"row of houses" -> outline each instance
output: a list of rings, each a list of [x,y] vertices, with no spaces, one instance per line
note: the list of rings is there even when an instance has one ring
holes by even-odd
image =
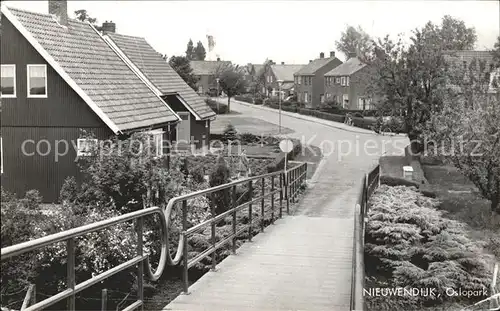
[[[55,202],[66,177],[73,176],[80,180],[83,176],[78,167],[78,160],[87,155],[88,148],[98,140],[105,140],[112,137],[125,138],[138,131],[149,133],[157,144],[156,152],[161,156],[165,146],[180,145],[182,149],[193,143],[198,149],[208,144],[211,123],[215,118],[215,114],[200,96],[192,89],[182,79],[144,38],[118,34],[114,23],[106,22],[100,31],[89,23],[68,18],[67,2],[49,0],[48,15],[1,6],[2,37],[0,49],[1,71],[1,151],[2,165],[1,184],[4,189],[21,195],[29,189],[38,189],[46,202]],[[84,138],[83,131],[94,134],[95,139],[91,140]]]
[[[368,93],[367,89],[370,77],[374,70],[364,63],[353,53],[349,54],[347,60],[343,62],[335,56],[335,52],[331,51],[327,58],[322,52],[317,59],[310,60],[308,64],[277,64],[270,60],[265,64],[248,64],[244,66],[247,82],[253,82],[257,79],[261,79],[259,92],[267,96],[274,97],[280,95],[282,99],[295,94],[297,101],[304,103],[307,108],[317,108],[323,103],[332,102],[346,109],[359,110],[367,110],[374,109],[374,104]],[[460,66],[469,67],[475,59],[478,67],[482,63],[485,70],[493,78],[498,70],[493,64],[493,57],[490,51],[447,51],[446,60]],[[217,87],[214,73],[222,66],[229,62],[217,61],[191,61],[194,74],[200,77],[198,92],[202,95],[204,90]]]

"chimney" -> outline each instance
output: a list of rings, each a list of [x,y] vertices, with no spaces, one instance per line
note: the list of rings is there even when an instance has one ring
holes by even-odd
[[[335,57],[335,52],[333,51],[330,52],[330,57]]]
[[[285,63],[286,62],[281,62],[281,65],[284,65]]]
[[[312,63],[312,60],[309,60],[309,63]]]
[[[217,57],[217,61],[220,61],[220,57]]]
[[[349,55],[349,59],[352,58],[353,58],[357,57],[357,53],[355,52],[349,52],[348,57]]]
[[[323,59],[324,57],[324,52],[321,52],[320,55],[320,59]]]
[[[105,21],[102,25],[101,31],[102,29],[103,34],[111,33],[115,33],[116,31],[116,24],[114,22],[110,21]]]
[[[64,26],[68,26],[67,2],[66,0],[59,0],[61,1],[53,0],[49,0],[49,14],[54,15],[58,23]]]

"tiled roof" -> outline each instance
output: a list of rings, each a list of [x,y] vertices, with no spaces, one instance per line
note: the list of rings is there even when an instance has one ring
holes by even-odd
[[[232,64],[231,63],[230,61],[191,61],[190,63],[191,67],[193,70],[193,74],[198,75],[212,75],[223,68]]]
[[[331,61],[338,58],[335,57],[331,57],[329,58],[319,58],[314,60],[300,69],[299,71],[294,74],[299,75],[314,75],[316,72],[318,70],[327,64]]]
[[[489,51],[464,50],[457,50],[453,51],[445,51],[445,58],[449,61],[465,61],[468,65],[474,59],[480,60],[486,62],[487,68],[493,63],[493,54]]]
[[[178,118],[167,105],[148,88],[116,54],[89,24],[70,19],[67,28],[60,26],[51,15],[34,13],[16,9],[8,9],[41,46],[76,84],[115,125],[120,131],[148,127],[178,120]]]
[[[298,72],[301,68],[305,66],[306,65],[285,64],[281,65],[271,65],[271,69],[273,70],[275,77],[276,75],[277,80],[290,81],[294,81],[294,73]]]
[[[155,86],[159,91],[165,95],[169,93],[178,93],[195,113],[202,119],[215,116],[214,112],[196,92],[181,78],[152,46],[148,44],[144,38],[124,35],[113,33],[109,33],[108,35],[118,47],[123,52]]]
[[[333,69],[324,75],[327,76],[347,76],[351,75],[366,66],[367,65],[363,63],[356,57],[352,58],[351,58],[342,64]]]

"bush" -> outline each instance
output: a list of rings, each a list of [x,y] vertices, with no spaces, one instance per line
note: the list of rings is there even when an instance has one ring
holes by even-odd
[[[236,128],[230,122],[225,128],[223,132],[223,136],[222,137],[225,142],[230,141],[228,140],[234,141],[238,139],[238,134]]]
[[[363,112],[355,112],[354,114],[353,112],[353,117],[359,118],[363,118],[364,117],[362,113]]]
[[[205,101],[210,108],[217,114],[226,114],[228,113],[227,109],[227,105],[219,102],[217,105],[217,101],[210,99],[205,99]]]
[[[218,157],[217,165],[214,170],[210,175],[210,187],[214,187],[228,183],[230,179],[230,171],[228,167],[226,162],[223,157]],[[217,215],[222,213],[226,211],[230,206],[231,198],[230,193],[230,189],[228,188],[213,193],[210,197],[210,203],[213,207]]]
[[[407,179],[390,176],[384,175],[383,174],[380,178],[380,183],[391,187],[400,186],[414,187],[418,189],[420,186],[418,183]]]
[[[487,263],[476,243],[467,237],[466,228],[462,223],[442,217],[442,212],[436,209],[441,202],[437,200],[425,197],[414,189],[402,186],[394,187],[383,185],[374,194],[370,200],[365,239],[365,265],[368,278],[375,279],[373,287],[388,287],[435,288],[437,296],[418,296],[414,302],[413,309],[419,309],[423,305],[432,305],[445,300],[461,301],[468,298],[462,297],[451,297],[446,295],[445,288],[480,291],[487,288],[491,278]],[[390,307],[392,302],[398,303],[397,299],[386,297],[385,301],[388,307],[384,310],[396,310]],[[478,300],[485,297],[473,297],[472,300]]]

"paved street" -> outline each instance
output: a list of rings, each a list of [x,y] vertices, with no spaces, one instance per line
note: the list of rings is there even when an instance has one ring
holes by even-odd
[[[256,237],[252,242],[244,244],[235,256],[230,256],[218,266],[218,271],[207,273],[190,288],[190,295],[181,295],[168,305],[164,310],[262,310],[349,310],[352,260],[353,230],[353,211],[359,184],[362,175],[375,165],[383,151],[383,143],[387,154],[401,154],[406,142],[406,138],[381,136],[374,134],[354,133],[317,122],[282,115],[282,125],[295,131],[288,136],[301,139],[309,143],[320,147],[327,156],[318,169],[310,188],[295,208],[293,215],[285,217]],[[262,110],[242,103],[233,102],[232,108],[246,116],[257,118],[270,123],[278,123],[277,111]]]

